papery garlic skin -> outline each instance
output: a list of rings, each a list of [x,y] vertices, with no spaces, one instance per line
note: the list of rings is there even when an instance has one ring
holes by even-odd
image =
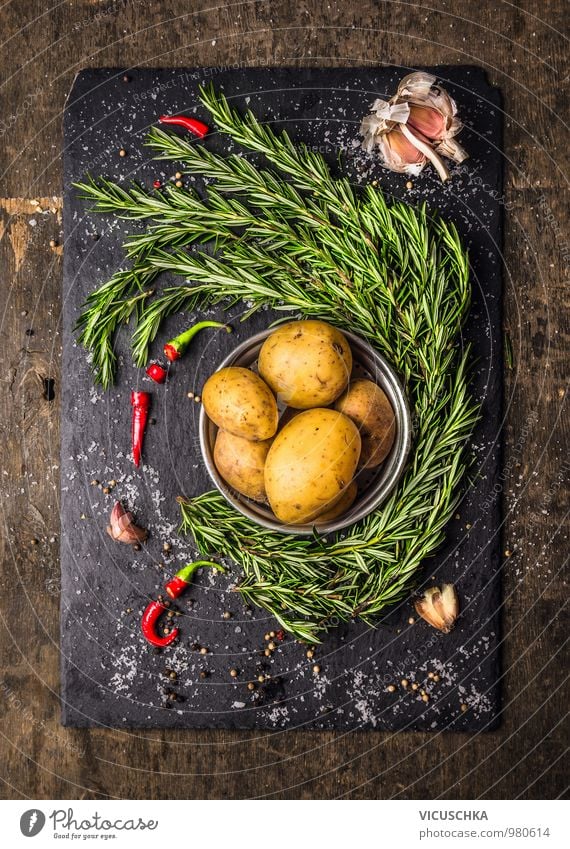
[[[364,118],[359,131],[363,137],[362,147],[369,153],[377,146],[383,162],[389,169],[401,173],[418,175],[430,160],[444,182],[450,175],[441,159],[441,155],[460,163],[468,157],[467,153],[453,138],[462,128],[455,102],[441,87],[435,85],[436,77],[425,72],[414,72],[403,79],[399,84],[397,94],[388,101],[377,98],[372,105],[372,113]]]

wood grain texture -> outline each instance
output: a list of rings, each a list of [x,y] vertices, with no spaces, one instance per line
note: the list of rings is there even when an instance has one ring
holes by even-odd
[[[0,398],[2,554],[0,709],[0,774],[4,798],[335,798],[552,798],[564,792],[563,723],[565,712],[562,605],[566,596],[559,573],[568,547],[564,526],[569,473],[565,373],[569,244],[564,127],[568,72],[562,1],[508,3],[431,0],[427,3],[372,2],[245,2],[204,11],[199,3],[140,0],[49,2],[20,1],[3,6],[4,55],[0,75],[1,266],[3,273]],[[58,414],[61,289],[61,248],[48,243],[61,237],[61,112],[75,72],[83,66],[154,66],[292,64],[304,65],[397,63],[406,68],[424,64],[473,62],[482,65],[505,96],[505,326],[514,350],[514,367],[507,373],[504,472],[499,496],[504,499],[505,520],[504,615],[504,722],[498,731],[473,737],[456,734],[301,733],[137,732],[62,729],[59,724],[58,579]]]

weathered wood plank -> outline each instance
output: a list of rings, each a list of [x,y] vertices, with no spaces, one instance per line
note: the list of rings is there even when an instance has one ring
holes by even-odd
[[[564,787],[559,720],[565,712],[560,659],[555,653],[565,635],[558,614],[565,595],[557,575],[568,543],[563,527],[557,530],[566,512],[568,424],[560,418],[565,399],[566,289],[569,254],[563,172],[566,154],[564,84],[568,73],[563,2],[504,4],[433,2],[408,5],[364,0],[358,4],[305,2],[249,3],[204,12],[196,3],[81,1],[49,7],[29,0],[3,8],[4,36],[9,39],[1,72],[0,170],[6,199],[0,202],[1,267],[4,271],[0,415],[2,532],[0,714],[2,718],[0,773],[5,798],[178,797],[416,797],[552,797]],[[74,72],[87,65],[342,64],[381,61],[404,65],[473,62],[482,65],[504,93],[506,146],[505,326],[513,343],[515,362],[507,377],[505,478],[501,495],[505,505],[505,578],[504,653],[505,688],[504,723],[496,733],[469,738],[458,735],[313,734],[131,733],[61,729],[58,722],[58,415],[61,248],[48,245],[59,236],[61,115]],[[53,400],[46,391],[47,379],[55,381]]]

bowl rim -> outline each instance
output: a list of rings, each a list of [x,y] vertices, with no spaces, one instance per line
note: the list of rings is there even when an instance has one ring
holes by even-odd
[[[345,530],[371,513],[385,502],[401,477],[410,453],[412,437],[412,422],[408,400],[400,380],[394,368],[366,340],[350,331],[341,329],[353,348],[362,349],[374,363],[375,372],[372,378],[376,381],[381,377],[380,386],[387,394],[395,412],[397,427],[396,441],[387,460],[388,466],[383,463],[379,468],[381,477],[377,485],[372,484],[362,493],[362,497],[340,518],[324,524],[285,525],[267,516],[268,508],[238,494],[222,478],[215,465],[209,434],[210,426],[216,427],[208,417],[202,404],[199,419],[199,436],[202,459],[213,484],[231,506],[243,515],[262,527],[286,535],[307,536],[317,534],[321,536]],[[225,357],[212,374],[224,368],[232,366],[250,350],[259,346],[278,328],[279,324],[252,335],[239,344]],[[358,355],[353,357],[358,362]]]

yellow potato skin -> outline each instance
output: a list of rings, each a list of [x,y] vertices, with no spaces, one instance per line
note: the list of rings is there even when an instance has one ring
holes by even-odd
[[[357,427],[349,418],[334,410],[319,408],[302,412],[290,421],[276,437],[269,451],[265,465],[265,487],[269,503],[278,520],[288,524],[301,524],[309,522],[336,505],[354,476],[360,455],[361,439]]]
[[[304,409],[329,406],[344,391],[348,383],[352,367],[352,353],[346,337],[337,328],[316,319],[288,323],[280,327],[265,340],[259,355],[259,373],[276,395],[290,407]]]
[[[278,411],[275,398],[266,383],[256,374],[247,368],[237,367],[227,367],[215,373],[207,380],[202,392],[202,402],[209,418],[222,429],[234,435],[253,441],[262,441],[273,437],[276,432],[278,424]]]
[[[345,514],[355,501],[358,489],[357,483],[353,480],[345,489],[337,503],[330,509],[319,515],[315,522],[316,526],[333,521]]]
[[[221,476],[231,487],[252,500],[260,502],[266,501],[266,496],[264,480],[264,466],[272,440],[254,442],[229,433],[223,430],[218,430],[214,448],[214,462]]]
[[[362,447],[359,468],[374,468],[385,460],[391,449],[395,439],[396,427],[394,411],[385,393],[378,385],[371,381],[363,378],[351,381],[347,389],[335,403],[335,409],[343,413],[351,419],[358,427],[362,438]]]

